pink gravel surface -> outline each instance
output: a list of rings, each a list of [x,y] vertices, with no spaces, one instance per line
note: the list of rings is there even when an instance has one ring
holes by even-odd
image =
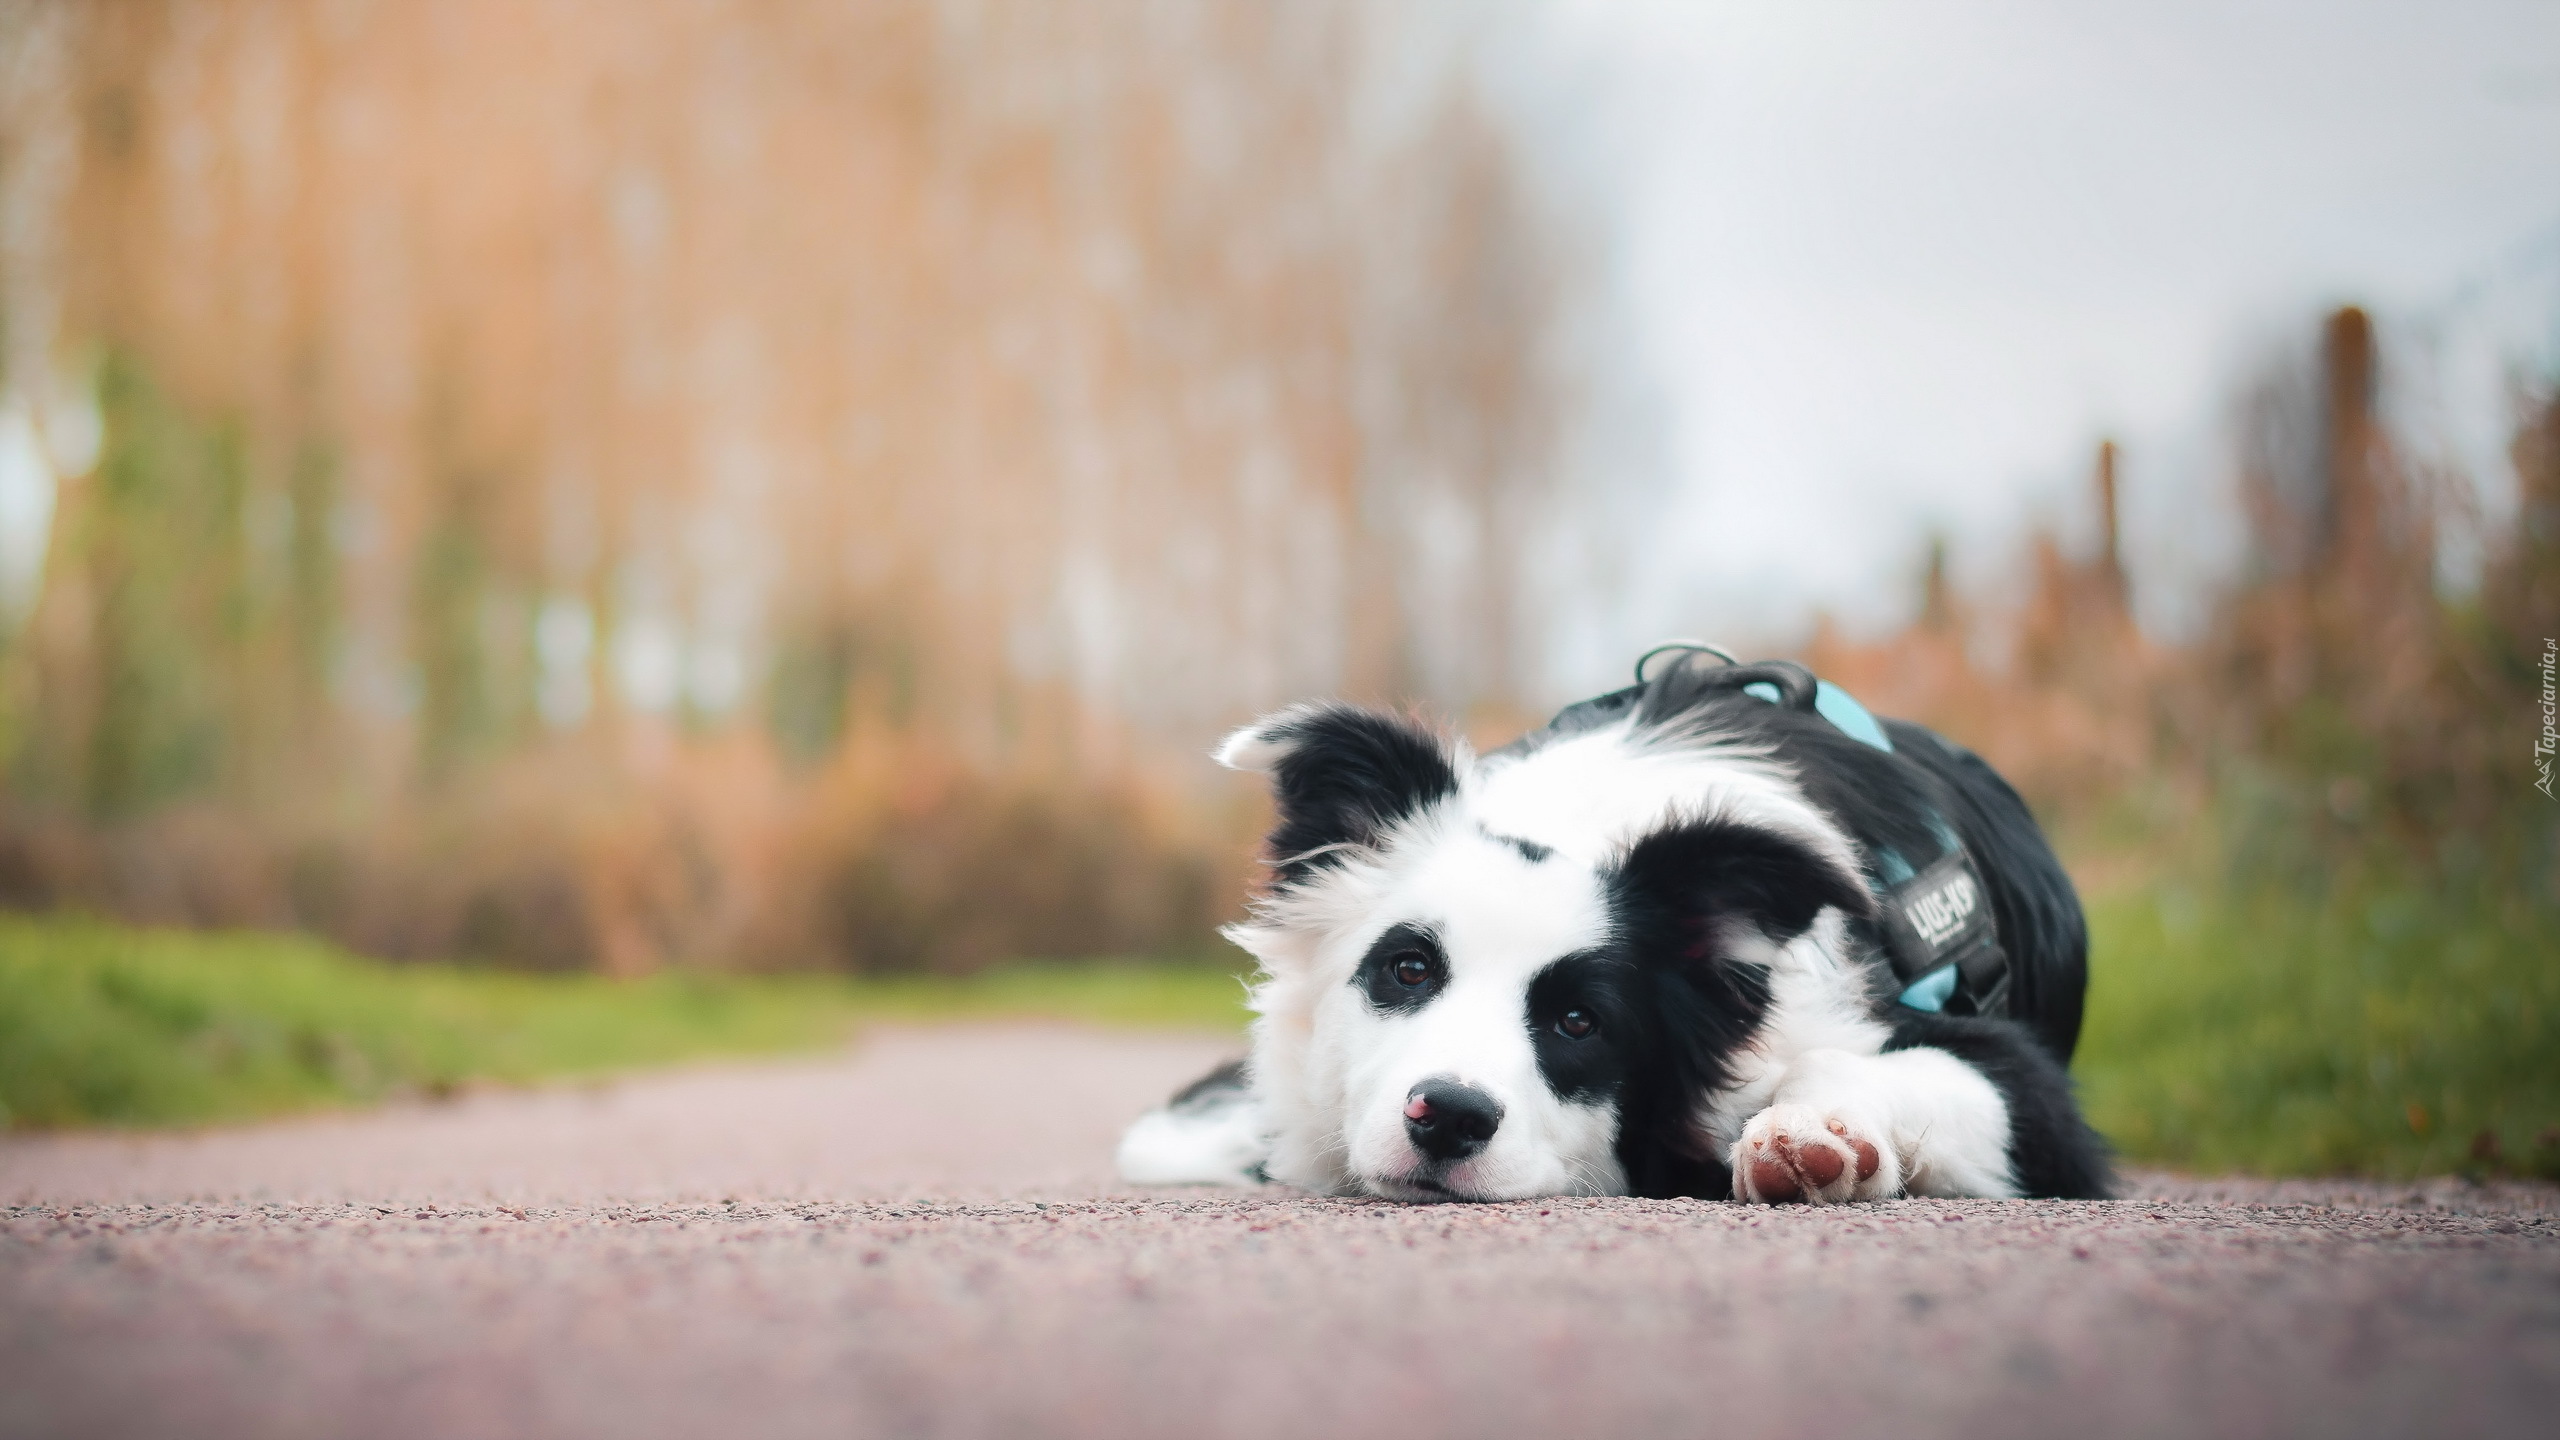
[[[878,1032],[852,1054],[189,1135],[0,1140],[0,1437],[45,1436],[1685,1436],[2549,1435],[2560,1407],[2560,1202],[2548,1188],[2185,1181],[2137,1175],[2134,1199],[2106,1203],[1909,1201],[1822,1211],[1623,1199],[1418,1208],[1272,1192],[1123,1191],[1108,1176],[1109,1147],[1127,1117],[1222,1056],[1232,1041],[1034,1026]]]

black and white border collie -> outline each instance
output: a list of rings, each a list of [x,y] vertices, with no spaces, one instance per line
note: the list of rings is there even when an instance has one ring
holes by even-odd
[[[2020,799],[1982,760],[1919,726],[1890,721],[1864,742],[1810,706],[1776,703],[1694,654],[1636,688],[1583,705],[1491,756],[1399,717],[1341,705],[1298,706],[1243,729],[1217,752],[1223,764],[1270,775],[1277,806],[1268,890],[1228,936],[1258,959],[1249,1059],[1207,1077],[1131,1127],[1118,1156],[1132,1183],[1283,1183],[1315,1192],[1432,1201],[1624,1194],[1832,1203],[1903,1195],[2101,1197],[2110,1189],[2104,1149],[2077,1112],[2066,1071],[2085,989],[2085,928],[2073,888]],[[1941,852],[1962,871],[1955,903],[1984,911],[1979,947],[2006,971],[1994,984],[1945,964],[1941,980],[1904,985],[1895,937],[1949,928],[1943,893],[1919,919],[1897,912],[1895,884]]]

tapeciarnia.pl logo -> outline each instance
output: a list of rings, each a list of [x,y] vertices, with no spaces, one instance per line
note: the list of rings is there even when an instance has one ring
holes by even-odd
[[[2541,678],[2540,702],[2541,727],[2534,751],[2537,774],[2536,788],[2548,798],[2555,798],[2553,773],[2555,749],[2560,749],[2560,726],[2555,726],[2555,719],[2560,716],[2560,686],[2554,683],[2560,679],[2560,644],[2547,637],[2539,663]]]

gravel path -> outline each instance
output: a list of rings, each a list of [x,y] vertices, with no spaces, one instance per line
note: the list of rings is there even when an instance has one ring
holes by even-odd
[[[1221,1055],[1222,1041],[1042,1027],[883,1032],[845,1059],[688,1072],[586,1091],[476,1095],[448,1104],[199,1135],[0,1140],[0,1436],[419,1436],[1568,1436],[2545,1435],[2560,1400],[2560,1202],[2549,1189],[2137,1181],[2142,1198],[2108,1203],[1906,1202],[1823,1211],[1617,1200],[1430,1207],[1111,1187],[1106,1156],[1123,1120]]]

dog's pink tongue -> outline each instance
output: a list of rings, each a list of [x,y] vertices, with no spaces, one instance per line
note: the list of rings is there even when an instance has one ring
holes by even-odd
[[[1417,1121],[1429,1119],[1432,1112],[1428,1101],[1418,1094],[1410,1099],[1403,1113],[1406,1118]]]

